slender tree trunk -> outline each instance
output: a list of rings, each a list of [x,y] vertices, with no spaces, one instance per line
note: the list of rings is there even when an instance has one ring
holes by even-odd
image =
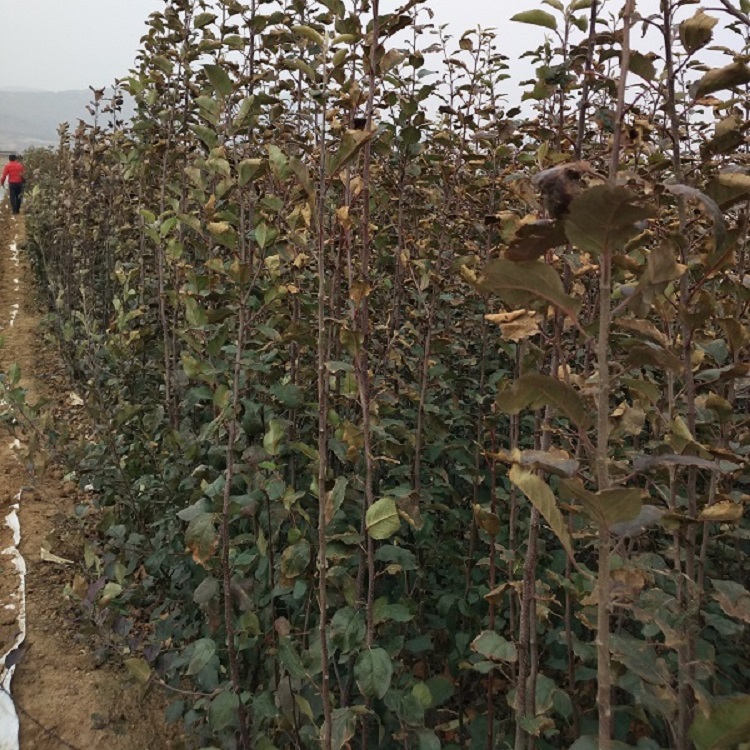
[[[700,592],[695,591],[696,567],[696,528],[692,526],[684,531],[680,530],[675,533],[676,555],[674,565],[678,572],[678,599],[680,610],[684,615],[684,640],[677,648],[678,664],[678,714],[676,738],[677,750],[687,750],[693,745],[688,735],[693,716],[694,696],[692,688],[695,672],[693,665],[695,660],[695,619],[693,602],[700,599]],[[675,179],[682,184],[684,179],[680,147],[680,121],[677,111],[675,84],[675,66],[672,45],[672,6],[670,0],[661,0],[662,22],[665,54],[668,127],[672,144],[672,163]],[[689,321],[682,315],[681,330],[685,384],[684,389],[687,423],[690,432],[694,437],[696,424],[696,390],[692,367],[693,331]],[[697,471],[695,467],[688,467],[685,491],[689,514],[694,518],[697,514]],[[680,303],[683,308],[689,307],[691,297],[689,276],[686,272],[680,280]],[[684,234],[687,222],[684,197],[677,197],[680,232]],[[671,478],[676,483],[678,475],[676,471]]]
[[[609,342],[611,333],[612,259],[614,248],[608,245],[603,250],[600,257],[599,303],[599,318],[598,339],[596,352],[598,373],[597,438],[595,450],[595,462],[598,490],[602,491],[610,488],[609,459],[609,399],[611,384],[609,357]],[[599,716],[598,737],[598,750],[610,750],[612,746],[612,683],[610,647],[610,601],[611,597],[610,564],[610,533],[607,523],[602,523],[599,528],[598,549],[599,566],[596,589],[597,593],[597,700]],[[635,10],[635,0],[626,0],[623,12],[623,31],[620,76],[609,176],[611,184],[615,184],[619,167],[621,136],[625,106],[626,85],[630,60],[630,31]]]
[[[320,155],[317,198],[317,253],[318,293],[317,316],[317,385],[318,407],[318,553],[317,564],[318,586],[319,626],[322,668],[321,686],[324,720],[321,740],[323,750],[332,750],[332,704],[329,667],[327,601],[327,557],[326,518],[327,496],[326,487],[328,468],[328,372],[327,368],[328,336],[326,321],[326,247],[325,224],[326,158],[326,108],[325,99],[321,99],[320,126]],[[327,89],[327,68],[324,64],[323,91]]]

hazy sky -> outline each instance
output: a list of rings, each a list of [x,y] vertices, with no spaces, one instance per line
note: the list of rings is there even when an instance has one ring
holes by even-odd
[[[0,14],[3,30],[0,40],[0,88],[17,87],[50,90],[84,89],[91,85],[100,86],[126,74],[133,61],[145,28],[144,23],[149,13],[163,6],[162,0],[0,0]]]
[[[124,76],[133,63],[148,14],[164,6],[163,0],[0,0],[0,18],[3,22],[3,33],[0,39],[0,88],[16,87],[52,90],[80,89],[108,84],[115,78]],[[500,50],[515,60],[522,52],[543,41],[545,30],[538,27],[506,22],[508,18],[518,12],[534,8],[545,8],[541,0],[428,0],[427,4],[435,13],[434,23],[448,23],[456,36],[466,29],[478,26],[498,28]],[[658,10],[658,0],[638,0],[638,9],[644,14]],[[382,12],[388,12],[402,4],[403,0],[381,0]],[[605,7],[610,12],[617,12],[623,4],[622,0],[609,0]],[[519,74],[528,77],[529,66],[525,64],[522,72],[514,68],[514,81]],[[689,14],[697,7],[688,7]],[[642,43],[637,46],[644,52]]]
[[[17,87],[50,90],[83,89],[90,85],[101,86],[125,75],[133,63],[148,14],[165,6],[162,0],[0,0],[0,17],[4,31],[0,43],[0,88]],[[429,0],[428,5],[435,13],[435,23],[449,23],[457,36],[462,31],[477,25],[499,27],[514,13],[539,6],[540,0]],[[503,42],[504,52],[514,55],[526,49],[527,45],[543,39],[543,29],[512,24],[512,31]],[[385,13],[403,4],[398,0],[382,0],[381,7]]]

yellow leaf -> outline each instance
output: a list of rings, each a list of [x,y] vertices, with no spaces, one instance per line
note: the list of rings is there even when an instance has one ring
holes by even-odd
[[[210,233],[217,235],[223,234],[231,231],[231,226],[228,222],[224,221],[218,222],[210,222],[207,227]]]
[[[348,227],[350,223],[349,218],[349,212],[350,208],[347,204],[336,209],[336,214],[338,219],[341,224]]]
[[[722,501],[706,507],[699,513],[698,521],[713,522],[737,522],[743,517],[743,507],[730,501]]]
[[[361,281],[356,281],[351,284],[349,298],[357,304],[358,304],[365,298],[369,296],[371,292],[371,286]]]
[[[484,510],[480,505],[476,504],[473,509],[474,513],[474,517],[479,527],[491,536],[495,536],[500,532],[501,528],[500,520],[497,515],[491,512]]]
[[[573,549],[570,535],[561,512],[557,506],[554,494],[550,488],[541,477],[523,469],[518,465],[514,465],[509,472],[509,480],[518,487],[547,521],[567,552],[573,557]]]
[[[499,325],[504,339],[515,342],[529,338],[536,335],[540,332],[540,325],[542,318],[541,314],[525,309],[521,309],[505,313],[489,314],[485,315],[485,319],[489,322]]]

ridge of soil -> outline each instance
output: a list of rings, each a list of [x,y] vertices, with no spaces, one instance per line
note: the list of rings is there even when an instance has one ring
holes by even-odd
[[[172,750],[183,746],[170,738],[173,733],[165,724],[163,695],[145,694],[144,687],[131,680],[123,669],[100,661],[95,638],[80,633],[74,606],[62,596],[65,586],[83,572],[84,531],[72,518],[75,505],[82,500],[79,489],[64,480],[64,468],[55,465],[45,466],[43,454],[24,457],[24,450],[11,447],[15,436],[0,423],[0,549],[8,548],[12,539],[3,519],[20,491],[21,553],[26,561],[26,635],[22,657],[16,667],[11,690],[20,719],[20,750],[99,750]],[[8,249],[14,237],[20,244],[24,238],[24,217],[11,217],[4,205],[0,210],[0,334],[5,344],[0,349],[0,371],[5,372],[14,361],[20,365],[28,402],[49,401],[53,418],[71,419],[70,384],[57,352],[39,331],[40,315],[35,307],[32,274],[23,252],[17,268]],[[18,575],[10,575],[10,558],[0,554],[0,653],[4,653],[19,632],[14,611],[5,608],[18,584]],[[73,562],[66,564],[41,560],[41,548]],[[12,305],[18,305],[15,320],[10,324]]]

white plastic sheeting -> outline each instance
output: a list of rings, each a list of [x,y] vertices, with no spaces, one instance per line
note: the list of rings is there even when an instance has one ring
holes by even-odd
[[[0,552],[4,556],[9,556],[18,578],[16,590],[9,602],[4,602],[2,606],[16,611],[17,634],[13,643],[6,653],[0,655],[0,720],[0,750],[19,750],[19,719],[10,692],[11,682],[15,667],[15,663],[5,668],[5,662],[8,655],[20,647],[26,636],[26,616],[25,583],[26,569],[25,562],[18,549],[21,537],[18,513],[20,506],[21,492],[19,491],[11,508],[11,512],[5,517],[5,525],[12,530],[13,544]]]
[[[17,273],[19,268],[19,250],[15,239],[10,246],[10,256]],[[9,320],[9,324],[12,328],[19,313],[20,305],[17,297],[16,301],[11,304],[11,310]],[[14,292],[18,292],[20,288],[20,284],[19,277],[17,276],[13,279],[14,283]]]
[[[12,545],[1,551],[0,555],[9,557],[18,581],[10,601],[0,603],[3,608],[15,611],[17,627],[14,642],[5,653],[0,653],[0,750],[19,750],[19,719],[10,692],[12,676],[15,670],[15,661],[12,656],[8,659],[23,643],[26,633],[26,606],[25,589],[26,567],[25,562],[18,549],[21,537],[19,514],[22,491],[20,489],[9,512],[5,517],[5,526],[12,531]],[[19,252],[15,239],[10,246],[11,259],[19,274]],[[9,325],[13,327],[19,312],[19,302],[17,296],[9,313]],[[14,293],[19,291],[19,277],[14,279]],[[6,659],[9,663],[6,668]]]

